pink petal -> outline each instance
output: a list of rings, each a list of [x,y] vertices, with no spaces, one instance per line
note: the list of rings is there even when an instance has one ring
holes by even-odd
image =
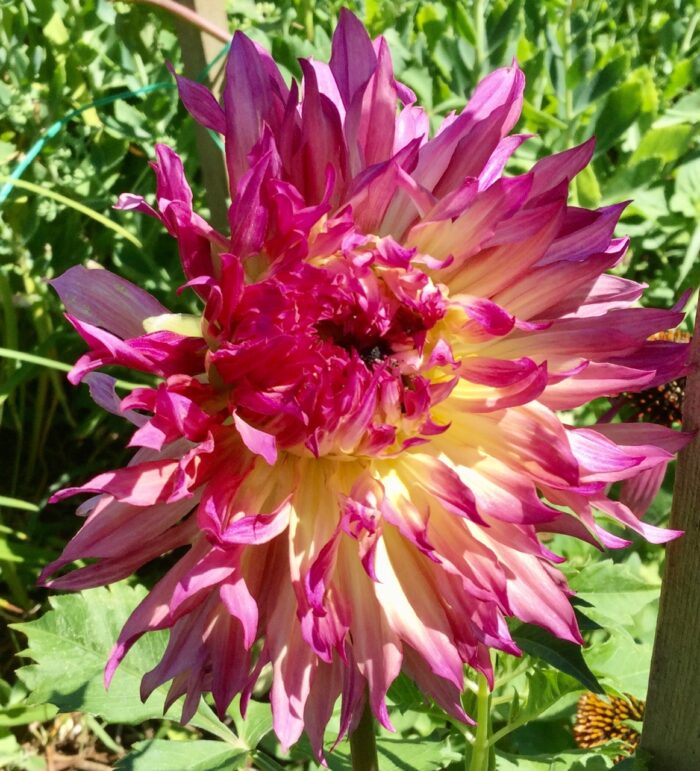
[[[628,508],[636,517],[640,518],[644,516],[661,488],[667,469],[668,463],[661,463],[639,473],[635,476],[625,480],[620,489],[620,502]]]
[[[81,320],[100,327],[122,338],[137,337],[144,334],[143,321],[147,317],[165,314],[170,312],[147,292],[139,287],[109,271],[101,269],[87,269],[82,266],[74,266],[50,283],[59,295],[68,313]]]
[[[357,17],[345,8],[341,8],[338,22],[332,39],[332,52],[330,60],[330,68],[336,81],[341,98],[347,110],[350,106],[356,94],[365,86],[375,69],[377,60],[372,44],[364,27]]]
[[[224,581],[219,590],[220,598],[230,614],[239,620],[243,629],[243,645],[246,650],[252,646],[256,639],[258,623],[258,606],[247,587],[243,578],[239,576],[235,577],[232,576]]]
[[[180,98],[188,111],[199,123],[208,128],[221,134],[225,134],[226,130],[225,113],[209,89],[197,82],[176,74],[171,64],[167,66],[176,79]]]
[[[121,502],[138,506],[151,506],[157,503],[173,501],[173,485],[179,465],[174,459],[152,461],[97,475],[80,487],[65,488],[51,496],[49,501],[53,503],[83,492],[107,492]]]
[[[234,412],[233,417],[234,423],[244,443],[249,450],[255,454],[263,457],[269,465],[274,465],[277,460],[277,444],[274,436],[253,427]]]

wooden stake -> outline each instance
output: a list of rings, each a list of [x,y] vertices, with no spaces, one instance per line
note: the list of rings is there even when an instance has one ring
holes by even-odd
[[[696,436],[690,444],[679,453],[676,474],[670,527],[686,531],[683,536],[668,546],[651,670],[649,691],[640,748],[651,756],[649,771],[698,771],[700,767],[700,436]],[[700,424],[700,314],[696,314],[695,334],[691,343],[691,359],[694,369],[686,380],[683,410],[683,428],[688,431],[699,431]]]

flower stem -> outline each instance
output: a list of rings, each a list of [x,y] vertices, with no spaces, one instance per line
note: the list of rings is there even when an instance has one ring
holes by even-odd
[[[302,20],[306,36],[309,41],[313,43],[315,30],[314,25],[313,0],[302,0],[301,5],[301,10]]]
[[[356,728],[350,735],[350,742],[352,765],[353,771],[378,771],[379,767],[374,729],[374,720],[368,698],[367,698],[361,718]]]
[[[478,686],[476,716],[477,724],[475,738],[473,743],[470,763],[467,771],[489,771],[489,756],[490,752],[489,739],[490,693],[487,681],[483,674],[478,673]]]

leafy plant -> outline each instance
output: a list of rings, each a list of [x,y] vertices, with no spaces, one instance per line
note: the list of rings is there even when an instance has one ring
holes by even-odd
[[[312,757],[303,743],[285,755],[271,738],[268,705],[254,700],[247,720],[219,721],[203,703],[190,731],[178,729],[162,714],[163,692],[140,704],[137,675],[154,664],[165,639],[153,634],[132,651],[109,692],[104,693],[101,670],[121,624],[144,590],[126,585],[51,600],[51,609],[38,620],[28,621],[47,600],[34,586],[40,568],[54,557],[75,524],[69,506],[43,507],[50,493],[67,482],[66,467],[85,477],[106,463],[122,465],[119,421],[94,407],[85,388],[67,393],[63,373],[81,352],[46,281],[73,265],[95,260],[159,295],[171,287],[177,259],[174,244],[146,219],[112,212],[111,205],[122,190],[153,190],[143,162],[157,141],[178,144],[191,178],[200,183],[193,125],[178,105],[166,60],[183,69],[177,35],[170,18],[141,4],[95,0],[0,1],[0,419],[2,482],[0,488],[0,613],[5,621],[23,620],[1,634],[0,766],[38,771],[46,766],[37,749],[49,740],[32,734],[31,725],[51,725],[58,710],[94,715],[100,744],[114,758],[127,748],[119,768],[235,768],[250,762],[261,769],[302,768]],[[480,75],[517,57],[528,78],[521,132],[534,134],[514,156],[512,171],[527,169],[535,158],[598,135],[594,164],[576,179],[574,202],[593,207],[631,198],[619,231],[631,235],[631,258],[618,272],[649,284],[651,302],[665,306],[700,282],[700,158],[697,127],[700,116],[700,13],[693,3],[671,0],[647,3],[552,0],[406,0],[241,2],[231,3],[229,21],[269,48],[290,74],[299,74],[298,56],[328,57],[332,24],[342,4],[362,15],[373,34],[387,35],[400,75],[436,117],[461,108]],[[613,762],[602,753],[576,753],[570,731],[575,702],[585,686],[644,697],[654,628],[661,552],[638,545],[635,556],[616,563],[556,539],[555,544],[571,561],[570,579],[590,623],[585,634],[590,643],[579,658],[553,646],[537,629],[513,630],[527,654],[522,662],[497,658],[497,688],[491,699],[497,769],[603,769]],[[390,690],[398,736],[380,735],[381,768],[461,768],[471,737],[401,679]],[[666,517],[670,495],[668,482],[651,513],[657,521]],[[348,748],[342,744],[331,757],[331,768],[348,768]],[[26,634],[32,663],[13,673]],[[157,566],[140,577],[149,584],[161,569]]]

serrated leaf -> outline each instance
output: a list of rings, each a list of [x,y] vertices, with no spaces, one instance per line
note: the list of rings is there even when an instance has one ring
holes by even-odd
[[[582,690],[580,684],[573,678],[557,670],[541,668],[537,668],[526,674],[528,684],[527,697],[525,701],[521,700],[518,716],[519,722],[529,722],[549,710],[561,700],[573,692]]]
[[[426,699],[413,681],[402,673],[394,680],[389,689],[387,695],[391,702],[402,712],[409,710],[419,710],[426,707]]]
[[[150,633],[139,640],[129,653],[115,675],[108,691],[104,687],[103,672],[108,656],[121,628],[133,609],[146,593],[144,588],[119,583],[107,588],[98,588],[71,595],[54,596],[50,600],[52,609],[35,621],[12,625],[27,636],[28,648],[22,653],[36,662],[18,670],[17,674],[30,690],[32,703],[53,703],[62,711],[82,711],[101,716],[109,722],[133,724],[149,719],[162,717],[167,686],[159,687],[144,704],[140,702],[139,689],[141,677],[156,665],[164,652],[168,632]],[[203,700],[192,723],[234,743],[239,741],[231,731],[219,721]],[[176,719],[178,710],[176,705],[168,715]]]
[[[593,673],[584,660],[580,646],[575,644],[555,637],[542,628],[529,624],[521,624],[511,633],[517,645],[530,655],[543,660],[565,674],[574,678],[586,688],[596,693],[604,692]]]
[[[225,742],[204,740],[184,741],[151,740],[138,742],[133,746],[134,750],[118,762],[116,768],[122,771],[224,771],[243,767],[247,762],[248,752],[234,748]]]
[[[590,647],[585,653],[586,661],[593,671],[609,686],[621,693],[629,693],[641,699],[646,698],[652,651],[652,645],[648,643],[639,643],[629,633],[622,629],[615,629],[608,640]]]
[[[604,628],[588,616],[581,610],[579,606],[586,608],[591,607],[591,604],[579,597],[573,597],[571,601],[578,625],[580,631],[595,631]]]
[[[589,603],[585,613],[590,618],[608,628],[628,625],[632,623],[634,615],[644,607],[658,598],[660,588],[658,584],[649,582],[634,573],[627,563],[613,563],[611,559],[600,562],[594,562],[586,566],[575,576],[570,581],[571,588],[576,592],[577,597]]]

